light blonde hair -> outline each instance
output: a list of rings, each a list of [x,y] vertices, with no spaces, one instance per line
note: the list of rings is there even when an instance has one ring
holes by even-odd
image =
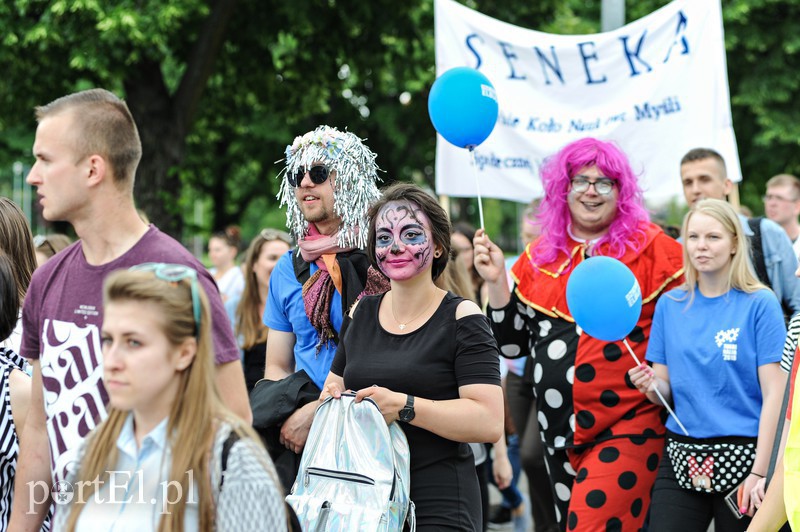
[[[206,295],[199,283],[197,287],[201,303],[201,314],[196,355],[191,363],[178,377],[180,384],[168,418],[167,431],[172,460],[168,486],[180,485],[181,493],[188,493],[190,477],[185,472],[193,471],[198,484],[199,530],[211,530],[214,526],[214,508],[209,466],[214,437],[221,422],[227,422],[241,438],[250,440],[260,450],[265,463],[268,458],[257,434],[223,405],[214,380],[214,353],[211,335],[211,315]],[[187,278],[176,282],[169,282],[158,279],[153,272],[121,270],[110,274],[104,284],[104,305],[119,302],[141,302],[156,304],[162,311],[162,330],[171,345],[176,346],[197,335],[192,303],[191,280]],[[109,417],[91,434],[78,472],[77,481],[85,481],[81,499],[72,504],[65,529],[73,532],[86,500],[90,499],[96,484],[93,480],[109,481],[109,467],[116,463],[118,455],[116,442],[129,413],[109,406]],[[159,532],[184,531],[186,497],[168,498],[158,526]],[[272,469],[266,462],[265,469],[270,472],[276,487],[281,486]]]
[[[733,242],[733,252],[727,280],[728,290],[736,289],[749,293],[768,288],[757,279],[752,266],[749,254],[750,248],[739,218],[734,209],[728,202],[716,199],[704,199],[696,203],[684,218],[681,233],[686,240],[689,222],[694,214],[698,213],[706,215],[720,222],[725,230],[731,235]],[[683,254],[685,284],[682,288],[686,290],[689,297],[689,305],[693,301],[698,279],[698,272],[690,260],[687,245],[684,241]]]

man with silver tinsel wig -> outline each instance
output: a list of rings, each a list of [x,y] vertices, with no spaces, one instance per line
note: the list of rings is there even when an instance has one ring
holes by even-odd
[[[285,167],[278,177],[282,179],[279,196],[282,205],[287,207],[287,226],[298,243],[297,247],[279,260],[270,277],[269,294],[263,320],[270,329],[267,342],[265,379],[258,383],[251,396],[255,426],[262,432],[285,488],[289,490],[295,478],[301,452],[307,437],[319,393],[331,366],[340,332],[348,320],[347,311],[362,295],[386,292],[390,286],[384,276],[371,266],[362,248],[366,245],[368,229],[367,210],[379,196],[376,156],[355,134],[327,126],[320,126],[296,139],[286,149]],[[274,405],[291,405],[282,410]]]

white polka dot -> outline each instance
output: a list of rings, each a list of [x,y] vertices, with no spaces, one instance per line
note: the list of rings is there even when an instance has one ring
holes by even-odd
[[[569,426],[573,433],[575,432],[575,416],[573,413],[569,418]]]
[[[573,384],[574,378],[574,373],[575,369],[572,365],[568,370],[566,374],[566,378],[569,384]]]
[[[492,311],[492,320],[496,323],[501,323],[504,319],[504,311]]]
[[[544,395],[545,401],[550,407],[555,409],[561,407],[563,403],[563,399],[562,395],[558,390],[554,389],[548,389]]]
[[[548,453],[552,456],[555,454],[555,449],[550,447],[546,447]]]
[[[548,345],[547,350],[548,357],[554,360],[558,360],[565,356],[567,351],[567,347],[566,343],[562,340],[556,339]]]
[[[556,522],[560,522],[561,520],[561,515],[560,511],[556,505],[555,509],[556,517]]]
[[[562,448],[565,446],[566,442],[566,438],[562,436],[558,436],[554,438],[554,446],[557,448]]]
[[[570,462],[564,462],[563,466],[566,473],[572,476],[576,476],[576,472],[575,471],[571,465]]]
[[[548,421],[545,415],[542,411],[539,411],[537,416],[539,424],[541,430],[547,430],[549,425]]]
[[[533,318],[535,315],[535,310],[531,307],[526,307],[526,309],[527,315],[531,318]]]
[[[515,314],[514,319],[514,323],[513,325],[515,330],[520,330],[524,327],[524,322],[521,316]]]
[[[540,382],[543,374],[543,368],[541,364],[537,363],[536,363],[534,367],[534,381],[537,385]]]
[[[523,314],[525,314],[527,311],[527,307],[524,305],[520,303],[517,303],[517,309],[518,313]]]
[[[561,500],[566,502],[570,500],[570,491],[568,487],[562,483],[557,482],[554,486],[557,497]]]
[[[576,324],[576,333],[578,336],[582,335],[583,330],[582,329],[579,325]]]
[[[548,334],[552,327],[552,323],[546,320],[545,320],[538,322],[539,328],[539,336],[544,337]]]
[[[500,347],[501,352],[508,357],[515,357],[519,356],[520,352],[520,346],[513,344],[508,344]]]

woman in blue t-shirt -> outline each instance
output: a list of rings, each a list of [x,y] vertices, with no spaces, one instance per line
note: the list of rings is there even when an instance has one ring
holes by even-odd
[[[780,306],[774,294],[757,280],[748,259],[748,244],[737,214],[729,204],[721,200],[707,199],[699,202],[686,216],[683,222],[685,285],[668,293],[657,304],[646,358],[653,366],[643,364],[629,371],[632,383],[654,403],[659,403],[655,388],[671,402],[688,435],[672,417],[667,422],[666,450],[660,463],[651,503],[650,530],[657,532],[661,530],[705,531],[713,518],[717,530],[746,530],[749,518],[739,518],[735,513],[753,513],[749,493],[758,480],[766,474],[785,378],[779,366],[786,331]]]

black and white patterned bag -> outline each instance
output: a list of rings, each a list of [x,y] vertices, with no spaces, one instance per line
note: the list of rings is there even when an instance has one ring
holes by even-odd
[[[677,482],[682,488],[692,491],[726,493],[740,484],[750,472],[755,458],[756,440],[752,438],[742,438],[734,437],[697,440],[678,436],[668,432],[666,444],[666,448]]]

